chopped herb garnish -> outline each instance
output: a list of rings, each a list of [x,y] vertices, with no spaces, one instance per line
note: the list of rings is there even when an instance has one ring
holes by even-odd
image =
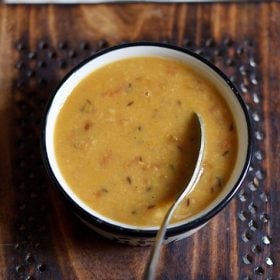
[[[106,187],[102,187],[100,190],[101,193],[108,193],[109,192],[107,188]]]
[[[173,164],[169,164],[169,168],[173,171],[175,171],[175,166]]]
[[[125,92],[127,93],[131,93],[132,91],[132,83],[128,83],[126,87],[125,88]]]
[[[229,150],[225,150],[222,154],[222,156],[224,156],[228,155],[230,151]]]
[[[152,190],[152,186],[148,186],[146,189],[147,192],[150,192]]]
[[[90,129],[92,126],[92,122],[90,121],[86,121],[84,126],[84,130],[86,130],[86,131]]]
[[[127,182],[131,185],[132,184],[132,180],[130,176],[127,176],[126,178]]]
[[[88,99],[86,99],[83,105],[80,107],[80,111],[85,113],[89,113],[93,111],[93,106],[92,102]]]
[[[130,106],[134,104],[134,101],[130,101],[128,104],[127,102],[127,106]]]

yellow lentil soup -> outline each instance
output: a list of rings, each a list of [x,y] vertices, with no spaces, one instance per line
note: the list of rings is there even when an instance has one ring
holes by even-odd
[[[56,158],[63,177],[77,196],[92,209],[107,217],[117,221],[136,226],[155,226],[160,224],[166,212],[178,193],[190,178],[196,158],[197,135],[193,126],[193,112],[199,113],[204,121],[206,143],[203,164],[203,174],[195,188],[180,205],[174,215],[172,222],[177,222],[198,213],[205,208],[220,194],[228,180],[236,160],[237,148],[237,138],[234,121],[228,106],[215,86],[192,68],[176,60],[158,57],[136,57],[118,61],[107,65],[93,72],[82,80],[73,90],[62,107],[56,122],[54,141]]]

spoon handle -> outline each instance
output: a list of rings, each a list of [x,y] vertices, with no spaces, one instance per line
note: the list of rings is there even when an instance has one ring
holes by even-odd
[[[200,146],[197,160],[193,174],[188,184],[184,189],[183,192],[178,195],[174,202],[169,209],[165,216],[163,220],[160,228],[156,236],[156,239],[153,248],[151,252],[150,257],[145,270],[144,277],[145,280],[154,280],[158,261],[159,261],[161,245],[163,241],[168,225],[177,207],[181,202],[187,194],[191,192],[198,181],[203,171],[202,164],[205,142],[205,138],[203,124],[201,117],[196,113],[195,113],[198,123],[200,130]]]

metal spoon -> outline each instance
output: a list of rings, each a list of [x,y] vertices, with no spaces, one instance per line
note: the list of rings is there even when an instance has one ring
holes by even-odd
[[[192,177],[187,185],[177,197],[166,214],[159,230],[157,234],[155,242],[148,262],[145,270],[144,277],[145,280],[152,280],[155,278],[155,274],[160,254],[160,249],[169,223],[177,207],[187,194],[188,194],[192,191],[199,179],[203,171],[202,164],[203,157],[204,153],[205,141],[205,135],[202,118],[196,113],[194,113],[196,124],[198,126],[200,135],[199,140],[200,141],[196,165],[195,166]]]

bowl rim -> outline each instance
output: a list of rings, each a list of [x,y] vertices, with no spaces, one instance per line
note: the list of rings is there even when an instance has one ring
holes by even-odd
[[[43,163],[49,176],[56,186],[59,189],[75,211],[80,217],[91,224],[101,228],[106,231],[127,236],[144,237],[148,238],[156,236],[157,230],[155,229],[150,229],[140,228],[135,229],[122,227],[103,220],[89,213],[74,201],[68,194],[58,181],[53,171],[50,163],[48,157],[46,139],[46,129],[49,112],[52,106],[53,101],[60,87],[70,78],[72,74],[79,70],[82,66],[95,59],[112,51],[126,48],[142,46],[153,47],[158,47],[178,51],[188,55],[198,60],[214,71],[218,76],[224,80],[234,95],[245,117],[248,136],[247,151],[244,164],[237,180],[230,190],[214,208],[196,219],[175,227],[167,229],[166,237],[175,236],[196,228],[206,223],[214,216],[220,212],[230,201],[236,193],[242,184],[248,171],[252,157],[253,148],[252,141],[252,132],[251,119],[247,107],[235,85],[231,81],[222,70],[195,52],[186,48],[173,45],[167,43],[139,41],[140,42],[133,42],[125,43],[109,47],[103,50],[97,52],[83,60],[70,70],[62,79],[56,88],[52,92],[47,102],[43,116],[41,127],[41,137],[40,146]]]

